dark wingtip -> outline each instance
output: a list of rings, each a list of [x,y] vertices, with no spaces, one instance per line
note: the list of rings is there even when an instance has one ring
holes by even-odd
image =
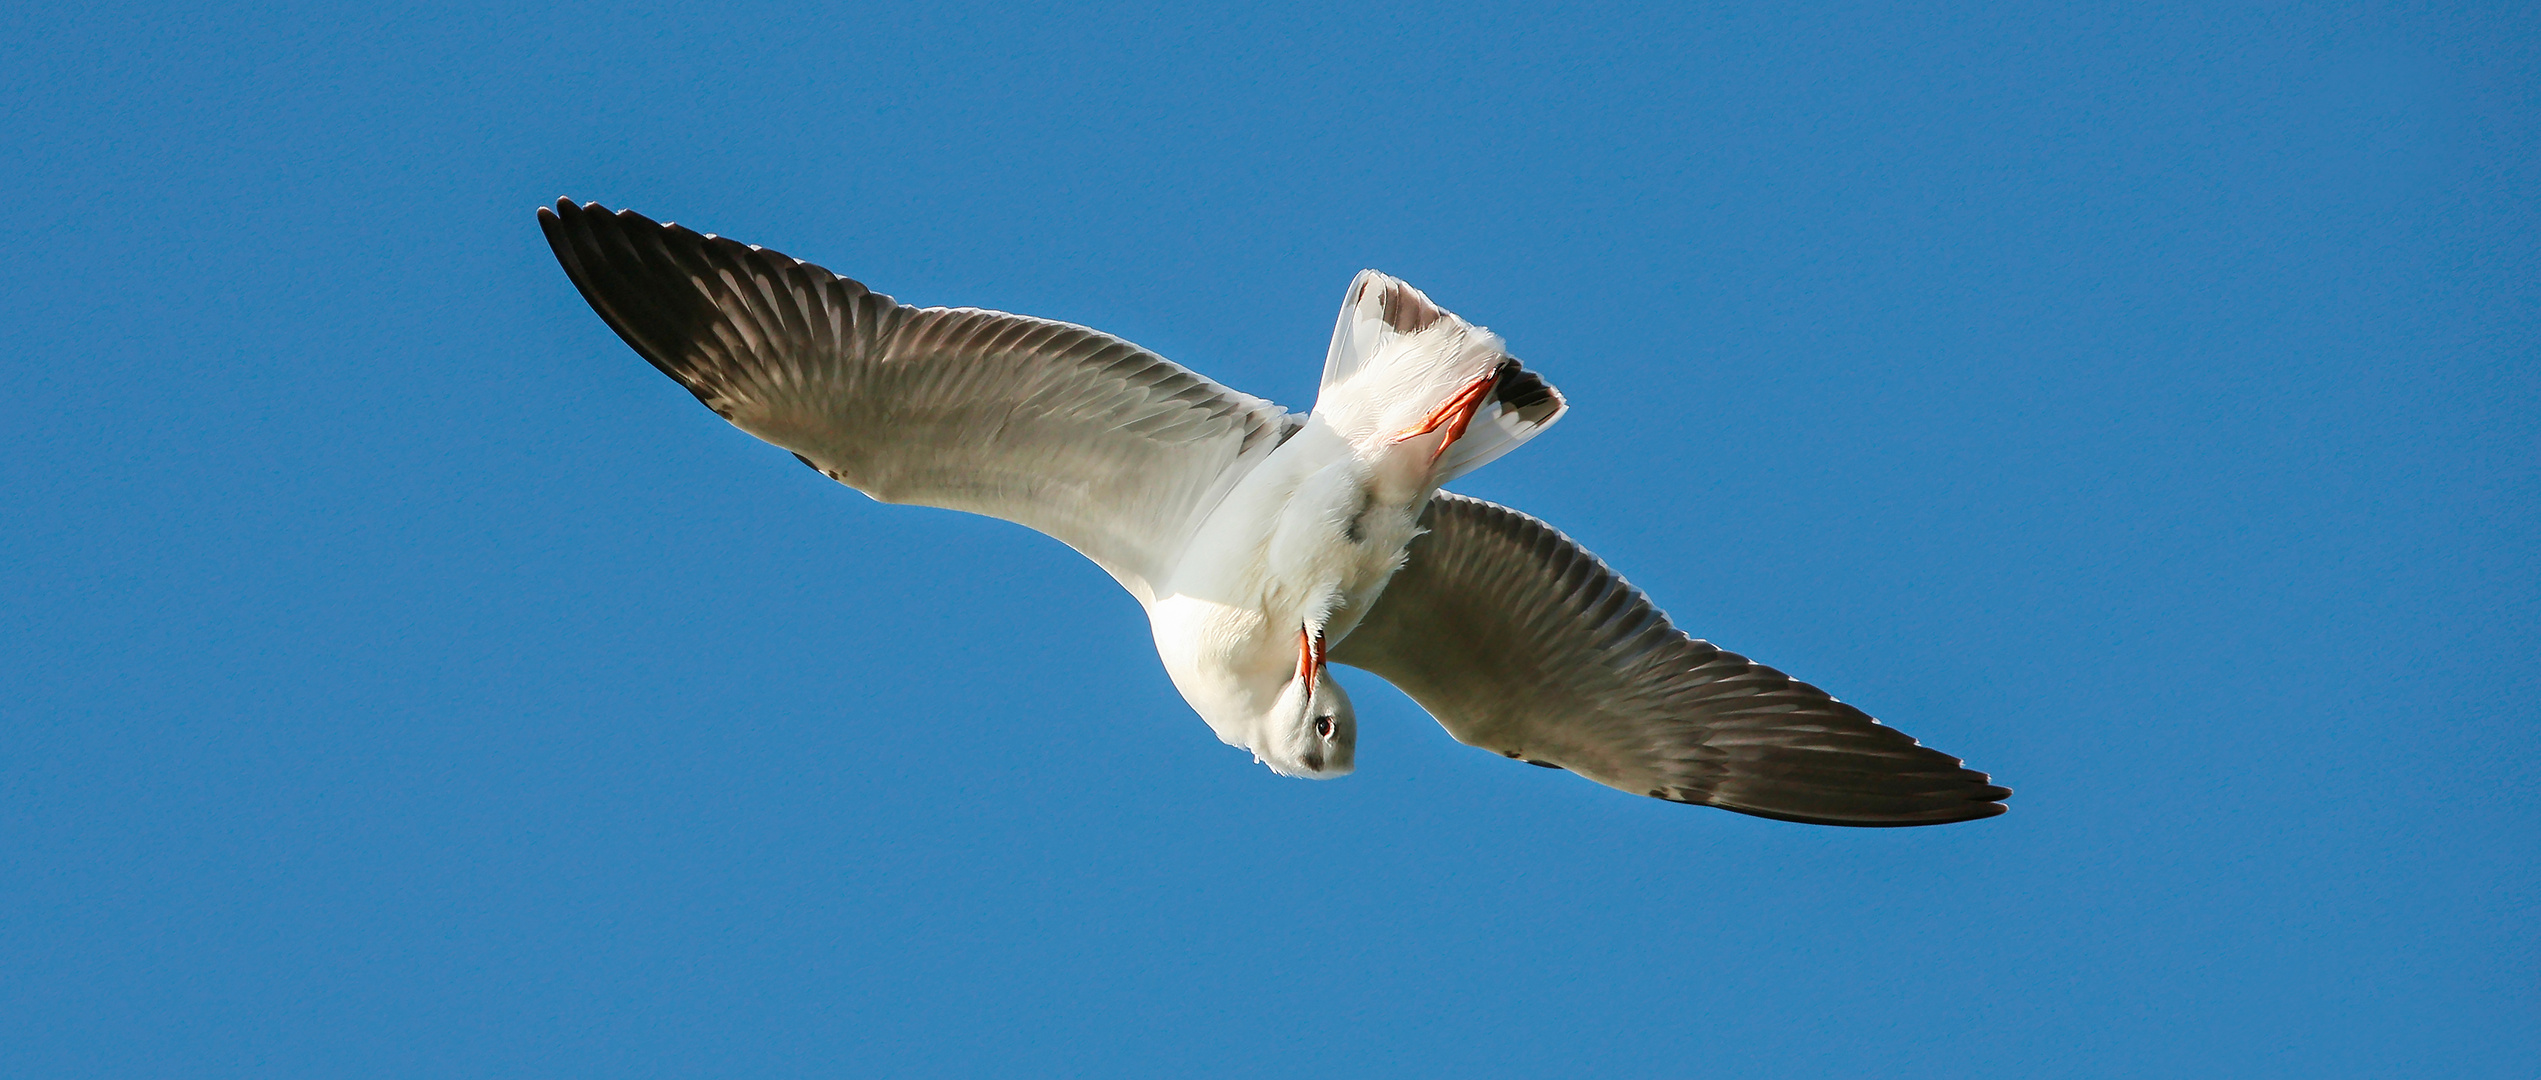
[[[1705,805],[1749,816],[1800,824],[1854,828],[1902,828],[1953,824],[1986,819],[2007,813],[2008,807],[2000,802],[1973,803],[1962,806],[1905,817],[1878,819],[1845,819],[1787,813],[1715,802]]]
[[[1919,800],[1923,805],[1901,810],[1893,806],[1865,806],[1843,810],[1812,812],[1744,805],[1725,799],[1670,800],[1696,802],[1745,815],[1803,824],[1864,828],[1914,827],[1951,824],[1997,817],[2009,811],[2005,802],[2013,793],[2011,788],[1991,783],[1988,775],[1967,770],[1973,781],[1969,786],[1950,792],[1933,791]]]

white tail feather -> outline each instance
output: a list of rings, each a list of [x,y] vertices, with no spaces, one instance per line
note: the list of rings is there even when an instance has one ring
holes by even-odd
[[[1561,394],[1505,353],[1501,338],[1442,309],[1409,284],[1374,270],[1364,270],[1353,280],[1337,321],[1314,412],[1337,431],[1361,445],[1391,438],[1415,426],[1477,380],[1496,375],[1498,380],[1464,432],[1438,460],[1435,483],[1443,483],[1507,453],[1546,428],[1567,410]]]

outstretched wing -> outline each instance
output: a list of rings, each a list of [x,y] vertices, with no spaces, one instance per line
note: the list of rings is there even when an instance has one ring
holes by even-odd
[[[1423,705],[1457,740],[1531,762],[1565,768],[1620,790],[1784,820],[1833,825],[1886,826],[1938,824],[2000,815],[2010,790],[1808,684],[1684,634],[1642,594],[1585,549],[1540,520],[1492,503],[1440,491],[1422,519],[1426,530],[1362,623],[1332,650],[1332,659],[1381,675]]]
[[[975,309],[910,308],[820,268],[776,252],[591,204],[562,201],[538,216],[557,258],[591,306],[636,351],[733,424],[880,501],[929,505],[1001,517],[1051,535],[1091,558],[1140,595],[1178,553],[1197,519],[1299,423],[1277,404],[1229,389],[1129,342],[1072,324]]]

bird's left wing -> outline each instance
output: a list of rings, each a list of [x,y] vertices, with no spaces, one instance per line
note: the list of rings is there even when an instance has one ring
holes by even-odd
[[[1405,563],[1355,629],[1332,649],[1331,659],[1379,674],[1412,697],[1460,741],[1542,765],[1561,767],[1628,792],[1791,821],[1854,826],[1925,826],[2002,814],[2010,790],[1808,684],[1689,636],[1598,558],[1540,520],[1506,507],[1441,491],[1432,500]]]
[[[556,256],[592,308],[637,352],[734,425],[790,451],[806,464],[881,501],[929,505],[1001,517],[1051,535],[1091,558],[1141,596],[1181,549],[1196,521],[1300,422],[1274,403],[1229,389],[1129,342],[1085,327],[979,309],[911,308],[821,268],[779,253],[599,206],[562,200],[538,216]]]

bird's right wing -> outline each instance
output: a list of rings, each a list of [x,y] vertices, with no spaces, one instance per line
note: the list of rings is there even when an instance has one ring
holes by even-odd
[[[1785,820],[1830,825],[1887,826],[1939,824],[1999,815],[2011,791],[1805,683],[1689,636],[1599,559],[1544,522],[1502,506],[1441,491],[1431,502],[1407,559],[1358,627],[1332,649],[1331,659],[1372,671],[1406,692],[1460,741],[1534,763],[1563,768],[1628,792]]]
[[[1081,326],[978,309],[910,308],[820,268],[779,253],[599,206],[563,200],[538,215],[555,255],[590,305],[632,348],[725,419],[878,500],[958,509],[1018,522],[1070,544],[1138,593],[1176,558],[1198,518],[1302,422],[1272,402],[1233,391],[1131,343]]]

